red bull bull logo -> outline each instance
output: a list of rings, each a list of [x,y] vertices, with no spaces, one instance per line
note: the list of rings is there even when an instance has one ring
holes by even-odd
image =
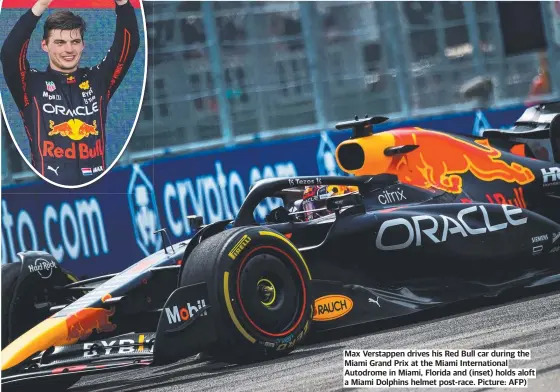
[[[92,125],[90,125],[86,123],[82,123],[79,128],[78,131],[79,135],[84,137],[88,137],[90,135],[98,135],[98,131],[96,129],[96,120],[94,120]]]
[[[68,340],[81,339],[87,339],[95,330],[97,333],[110,332],[115,330],[117,326],[110,322],[109,318],[114,315],[115,311],[114,307],[109,310],[98,308],[84,308],[69,316],[66,320],[68,331]]]
[[[72,128],[68,122],[64,122],[60,124],[54,124],[54,121],[50,120],[49,122],[51,131],[50,131],[48,135],[50,136],[59,135],[66,137],[67,137],[73,132]]]
[[[373,175],[385,173],[396,175],[401,182],[427,189],[434,188],[459,195],[463,190],[463,179],[461,175],[469,172],[482,181],[493,181],[497,180],[524,185],[535,180],[535,175],[530,169],[515,162],[507,163],[501,159],[502,153],[489,145],[488,140],[484,139],[468,142],[444,133],[415,128],[397,130],[346,141],[340,144],[337,149],[337,160],[341,168],[348,173],[359,175]],[[352,163],[356,168],[344,164],[349,161],[349,154],[341,159],[341,148],[363,154],[363,162]],[[401,147],[410,146],[414,147],[403,153],[387,154],[388,149]],[[356,149],[361,148],[361,152]]]
[[[49,136],[59,135],[64,137],[68,137],[73,140],[80,140],[91,135],[98,135],[98,132],[96,128],[96,120],[93,121],[93,125],[88,124],[78,119],[72,119],[65,122],[58,124],[54,124],[53,120],[49,121],[51,131],[49,132]]]

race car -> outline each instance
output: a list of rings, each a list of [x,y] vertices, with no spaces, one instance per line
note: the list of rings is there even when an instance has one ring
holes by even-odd
[[[26,389],[37,385],[65,390],[86,374],[165,364],[203,352],[214,359],[238,363],[268,360],[289,354],[311,333],[401,316],[475,297],[496,296],[509,289],[560,284],[560,167],[557,162],[535,159],[526,144],[500,136],[485,138],[454,135],[417,128],[403,128],[374,133],[372,128],[387,118],[367,117],[338,124],[337,129],[352,129],[352,136],[337,147],[336,162],[349,176],[311,176],[264,179],[253,185],[234,219],[204,225],[200,217],[188,217],[197,230],[193,237],[172,245],[164,229],[159,230],[165,247],[117,274],[78,281],[48,253],[36,250],[19,253],[19,261],[2,266],[2,386]],[[264,223],[256,221],[255,209],[269,197],[282,201],[282,205],[269,213]]]

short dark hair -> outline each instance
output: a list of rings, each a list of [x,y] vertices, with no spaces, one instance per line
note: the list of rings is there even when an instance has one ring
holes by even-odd
[[[81,17],[69,11],[56,11],[49,15],[45,22],[44,27],[43,39],[48,40],[51,29],[52,30],[58,29],[63,30],[72,30],[79,29],[83,41],[86,30],[86,24],[85,20]]]

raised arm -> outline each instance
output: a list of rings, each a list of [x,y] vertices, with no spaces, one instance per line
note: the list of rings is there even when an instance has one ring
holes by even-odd
[[[29,63],[27,59],[27,50],[31,36],[41,16],[48,7],[52,0],[38,0],[31,9],[21,16],[5,40],[0,53],[4,76],[8,87],[20,111],[30,103],[27,93],[27,87],[29,67]]]
[[[111,47],[106,56],[100,64],[93,68],[97,70],[107,86],[107,98],[110,99],[114,94],[124,77],[130,66],[139,47],[140,42],[140,38],[137,20],[134,8],[131,4],[129,0],[118,0],[116,3],[116,11],[117,19],[114,39]]]

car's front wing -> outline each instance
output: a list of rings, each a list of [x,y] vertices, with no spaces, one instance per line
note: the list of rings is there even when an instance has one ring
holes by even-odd
[[[155,339],[155,333],[132,333],[101,340],[91,341],[65,346],[58,346],[42,352],[13,369],[2,372],[2,385],[23,384],[27,381],[36,381],[50,377],[64,377],[70,375],[85,375],[95,373],[121,370],[151,365],[153,361],[153,351]]]

